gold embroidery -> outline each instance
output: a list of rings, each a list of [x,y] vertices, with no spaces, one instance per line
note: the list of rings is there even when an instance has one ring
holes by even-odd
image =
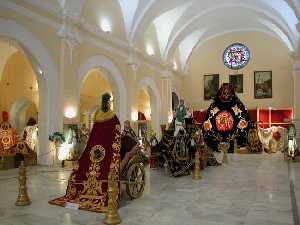
[[[97,162],[96,163],[92,162],[86,175],[87,176],[87,180],[83,182],[84,187],[79,196],[79,200],[80,208],[84,209],[88,209],[93,211],[102,210],[105,205],[105,201],[107,194],[102,192],[102,182],[101,180],[97,180],[97,178],[100,174],[100,168]]]
[[[90,159],[93,163],[100,162],[104,159],[105,155],[105,150],[103,146],[99,145],[94,145],[96,146],[92,147],[90,154]]]
[[[115,116],[115,113],[111,110],[110,110],[106,112],[98,111],[97,111],[94,118],[94,122],[101,122],[109,120]]]
[[[67,189],[66,192],[66,196],[65,196],[67,199],[71,199],[75,197],[76,193],[75,179],[76,173],[75,175],[75,170],[70,176],[68,183]]]
[[[89,169],[86,174],[87,180],[83,181],[75,180],[76,176],[76,169],[71,175],[68,184],[66,195],[63,197],[50,201],[50,203],[64,206],[66,202],[71,202],[79,204],[81,210],[82,209],[98,212],[105,212],[107,209],[107,201],[108,195],[107,190],[105,185],[107,181],[99,180],[100,172],[100,163],[99,159],[103,157],[104,158],[105,154],[98,154],[102,157],[97,157],[94,161],[95,151],[104,148],[100,145],[95,145],[91,150],[90,156],[91,162]],[[114,177],[115,180],[119,181],[120,177],[120,159],[121,129],[120,125],[115,125],[115,135],[114,140],[112,144],[112,160],[110,164],[110,171]],[[115,193],[115,198],[116,200],[114,204],[119,205],[120,184],[118,181],[118,192]]]
[[[116,125],[115,128],[115,138],[112,146],[113,152],[113,157],[112,161],[110,165],[110,173],[113,178],[113,179],[120,180],[120,157],[121,139],[121,127],[120,125]],[[118,190],[119,191],[115,192],[115,198],[113,199],[116,199],[114,203],[117,207],[119,198],[120,190],[120,184],[118,181]]]

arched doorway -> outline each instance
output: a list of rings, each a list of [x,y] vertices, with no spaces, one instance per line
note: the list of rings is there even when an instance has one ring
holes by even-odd
[[[20,46],[11,40],[2,37],[0,40],[0,45],[2,50],[1,54],[2,56],[0,60],[0,96],[6,96],[1,99],[0,106],[0,112],[7,112],[9,116],[9,122],[14,130],[15,128],[18,135],[21,137],[29,119],[36,121],[38,120],[38,114],[39,94],[37,76],[38,76],[34,70],[29,58],[25,54]],[[16,152],[14,147],[6,150],[12,153]],[[34,145],[32,150],[38,151],[38,147]],[[37,137],[34,135],[34,142],[37,143]],[[32,136],[27,138],[32,139]]]
[[[147,130],[152,128],[150,126],[151,122],[151,109],[150,96],[147,89],[149,89],[146,87],[139,90],[137,103],[138,115],[137,133],[138,137],[142,137],[147,138],[147,133],[149,133],[149,130]]]
[[[47,49],[39,39],[32,33],[22,26],[13,21],[1,18],[0,19],[0,39],[8,42],[25,55],[33,70],[36,75],[36,79],[38,84],[38,110],[39,114],[38,119],[39,132],[38,143],[38,164],[50,165],[53,157],[49,151],[49,133],[62,130],[62,124],[63,116],[61,104],[62,100],[58,76],[57,68]]]
[[[148,99],[148,101],[144,102],[148,102],[146,107],[148,107],[146,114],[150,114],[151,120],[151,128],[157,135],[159,138],[161,135],[160,127],[161,121],[161,99],[159,91],[155,82],[149,77],[146,77],[140,81],[138,85],[137,96],[139,92],[144,90],[144,95],[146,100]],[[150,108],[149,106],[149,101],[150,103]]]
[[[86,76],[91,70],[95,69],[101,71],[105,76],[111,87],[111,92],[113,96],[113,108],[117,115],[122,125],[128,117],[129,113],[127,110],[128,109],[127,102],[127,93],[125,84],[123,80],[123,77],[120,71],[113,61],[104,56],[100,55],[96,55],[89,58],[80,66],[78,76],[78,81],[77,86],[80,91],[83,81],[85,80]],[[80,99],[80,94],[78,91],[78,99]],[[98,104],[100,104],[100,100],[99,98]]]
[[[16,100],[12,105],[10,111],[10,122],[12,126],[13,127],[17,129],[18,134],[21,134],[30,118],[32,118],[36,121],[38,121],[38,108],[34,102],[27,98],[23,97],[23,98]]]
[[[99,108],[101,103],[101,98],[102,94],[108,92],[114,97],[112,93],[112,87],[110,83],[107,78],[107,75],[102,70],[98,69],[91,69],[86,75],[83,81],[80,91],[80,124],[85,124],[86,127],[90,129],[92,128],[92,119]],[[114,101],[111,108],[115,107]]]
[[[151,120],[151,111],[150,96],[147,89],[149,88],[143,88],[139,90],[138,99],[138,112],[139,114],[138,119],[141,120]]]

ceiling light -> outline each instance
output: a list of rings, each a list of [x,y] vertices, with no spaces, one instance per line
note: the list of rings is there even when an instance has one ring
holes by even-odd
[[[108,19],[107,18],[103,18],[101,21],[101,25],[100,26],[102,30],[103,31],[107,33],[111,33],[112,31],[111,25]]]
[[[146,51],[148,55],[153,56],[154,54],[154,49],[152,45],[148,43],[146,47]]]
[[[173,69],[176,70],[178,69],[177,63],[174,61],[173,64]]]
[[[76,114],[76,110],[75,107],[70,106],[65,109],[65,114],[64,112],[65,117],[70,119],[75,118],[77,113]]]

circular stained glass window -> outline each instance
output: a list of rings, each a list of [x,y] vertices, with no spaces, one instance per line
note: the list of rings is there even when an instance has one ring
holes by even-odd
[[[250,57],[250,52],[247,46],[244,45],[240,43],[236,43],[232,44],[225,49],[223,55],[223,59],[224,65],[231,69],[236,70],[240,69],[246,66],[249,61]]]

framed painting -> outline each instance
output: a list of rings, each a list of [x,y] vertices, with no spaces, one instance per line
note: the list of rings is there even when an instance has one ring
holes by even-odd
[[[208,75],[204,75],[204,100],[209,100],[215,97],[217,94],[219,87],[219,74],[212,74]]]
[[[229,83],[235,88],[235,92],[238,93],[243,93],[243,74],[236,74],[232,75],[229,75]]]
[[[254,71],[254,93],[255,99],[261,99],[268,98],[272,98],[272,71]]]

